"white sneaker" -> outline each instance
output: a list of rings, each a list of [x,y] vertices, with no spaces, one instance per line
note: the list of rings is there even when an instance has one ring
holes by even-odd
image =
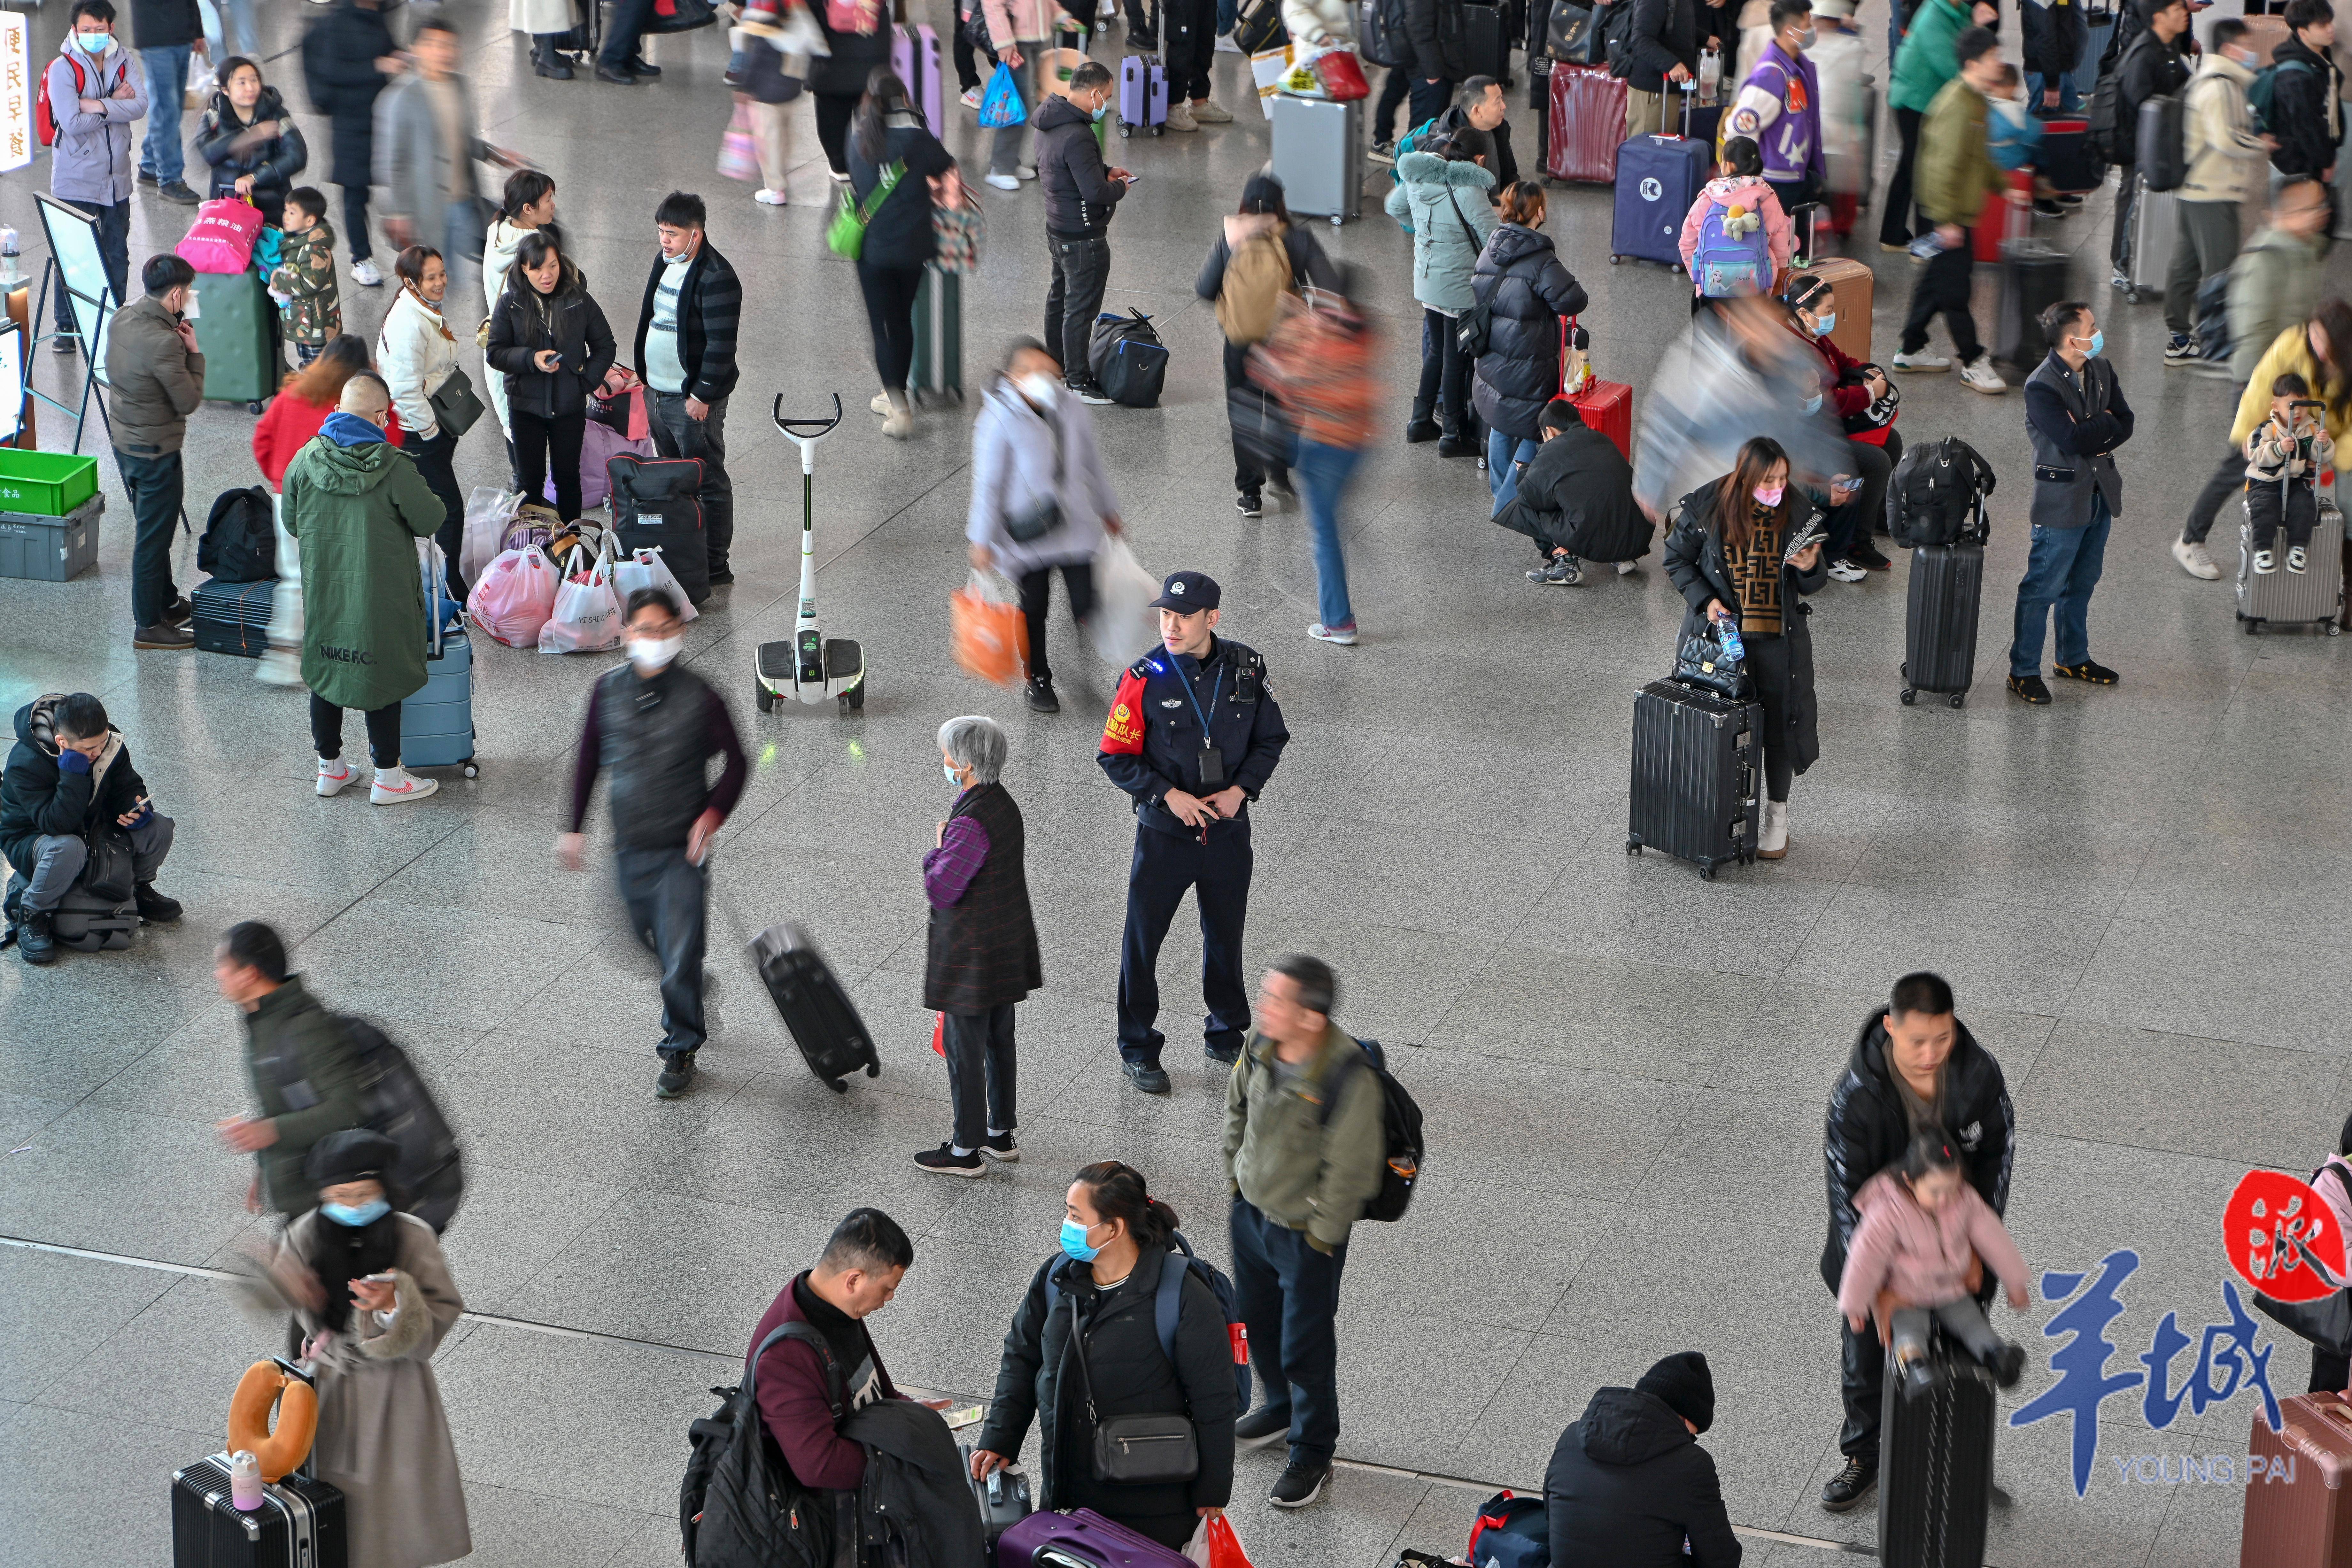
[[[371,258],[362,258],[352,263],[352,277],[361,286],[373,288],[382,286],[383,275]]]
[[[1763,806],[1763,816],[1759,833],[1757,855],[1759,858],[1776,860],[1786,857],[1790,843],[1788,803],[1766,800]]]
[[[1832,562],[1827,570],[1830,576],[1838,582],[1850,583],[1865,580],[1868,574],[1866,570],[1844,559]]]
[[[1970,390],[1991,395],[2002,395],[2009,389],[2008,384],[1994,367],[1989,353],[1981,353],[1961,370],[1960,379]]]
[[[1014,176],[992,172],[985,178],[988,185],[1001,190],[1017,192],[1021,184]]]
[[[2254,552],[2251,567],[2255,575],[2273,574],[2278,567],[2273,552],[2265,550]]]
[[[887,418],[891,412],[891,406],[887,391],[877,392],[869,403],[870,412]]]
[[[1948,371],[1953,362],[1948,358],[1923,351],[1915,354],[1908,354],[1899,352],[1893,356],[1891,363],[1895,369],[1906,371],[1936,372]]]
[[[305,684],[300,675],[299,649],[273,646],[267,648],[258,662],[256,672],[257,679],[263,683],[282,687],[294,687]]]
[[[1036,167],[1033,164],[1016,165],[1015,175],[1020,182],[1029,182],[1037,180],[1039,176]]]
[[[333,797],[358,777],[357,772],[341,758],[331,761],[322,759],[318,763],[316,793],[322,797]]]
[[[763,189],[754,190],[753,199],[760,204],[776,206],[783,206],[788,205],[788,196],[785,191],[779,189]]]
[[[1193,119],[1200,123],[1230,123],[1234,116],[1212,100],[1191,100],[1189,107]]]
[[[1624,576],[1633,574],[1637,569],[1637,563],[1633,561],[1621,561],[1614,563],[1615,570],[1618,575]]]
[[[1103,21],[1115,20],[1118,15],[1116,0],[1100,0],[1097,13],[1097,19]]]
[[[1357,629],[1352,624],[1343,627],[1328,627],[1318,622],[1310,625],[1307,631],[1310,637],[1341,646],[1354,646],[1358,640]]]
[[[370,799],[372,804],[393,804],[422,799],[437,792],[438,781],[415,777],[402,767],[395,766],[390,769],[377,769],[372,784]]]
[[[1195,132],[1201,128],[1192,114],[1188,101],[1180,100],[1170,107],[1164,124],[1167,132]]]
[[[848,184],[850,176],[845,171],[835,171],[828,169],[829,177],[836,184]]]
[[[1217,35],[1214,42],[1213,52],[1223,52],[1240,54],[1242,50],[1231,33]]]
[[[2201,542],[2192,542],[2177,538],[2170,546],[2171,555],[2183,570],[2194,577],[2208,581],[2218,580],[2221,574],[2220,567],[2213,562],[2206,545]]]
[[[961,92],[959,101],[965,108],[976,110],[982,106],[982,95],[981,89],[976,87]]]

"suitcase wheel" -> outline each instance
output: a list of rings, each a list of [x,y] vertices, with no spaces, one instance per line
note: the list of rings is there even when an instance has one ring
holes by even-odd
[[[755,681],[755,700],[759,712],[766,713],[772,711],[775,700],[774,695],[763,682]]]
[[[847,1091],[847,1086],[845,1081],[837,1079],[823,1080],[827,1088],[836,1094],[845,1095]]]
[[[1131,138],[1132,131],[1131,127],[1122,122],[1118,129],[1118,132],[1123,139]]]
[[[1641,856],[1643,848],[1643,841],[1636,836],[1629,835],[1626,843],[1626,851],[1629,856]]]
[[[2257,619],[2242,617],[2242,625],[2245,635],[2252,636],[2258,635],[2261,624]]]
[[[1711,881],[1716,879],[1716,871],[1717,862],[1712,859],[1701,859],[1696,864],[1703,879]]]
[[[263,404],[258,401],[249,401],[247,405],[248,414],[258,416],[263,411]]]
[[[1916,704],[1916,694],[1915,689],[1907,687],[1900,692],[1900,701],[1906,706],[1911,706]]]
[[[1949,700],[1949,706],[1953,709],[1958,710],[1963,708],[1965,704],[1966,696],[1965,692],[1957,692],[1952,694]]]
[[[469,779],[478,778],[479,771],[478,763],[469,762],[463,765],[463,775]]]
[[[1620,264],[1622,258],[1620,255],[1612,254],[1609,258],[1610,264],[1613,266]]]

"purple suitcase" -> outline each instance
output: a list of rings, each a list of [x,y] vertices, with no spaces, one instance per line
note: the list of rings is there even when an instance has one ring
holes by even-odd
[[[997,1545],[996,1568],[1193,1568],[1182,1552],[1161,1545],[1089,1510],[1032,1513],[1005,1531]]]
[[[893,29],[892,68],[908,89],[910,102],[924,118],[926,128],[936,137],[943,137],[945,132],[940,43],[935,30],[928,26],[899,26]]]
[[[1160,59],[1153,56],[1127,56],[1121,59],[1118,103],[1120,135],[1129,137],[1136,128],[1146,128],[1152,136],[1164,135],[1169,106],[1166,73]]]

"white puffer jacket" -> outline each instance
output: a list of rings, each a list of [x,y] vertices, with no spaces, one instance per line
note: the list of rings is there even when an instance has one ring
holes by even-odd
[[[421,439],[432,439],[440,433],[429,399],[457,367],[457,345],[441,312],[425,303],[412,289],[403,286],[385,319],[378,342],[378,367],[386,381],[404,430],[415,432]]]
[[[482,267],[485,299],[488,313],[495,316],[507,275],[524,236],[536,231],[514,226],[502,216],[493,218],[488,226]],[[486,374],[488,401],[503,431],[512,431],[504,374]]]
[[[1345,0],[1282,0],[1283,21],[1294,44],[1319,48],[1340,47],[1354,49],[1357,26],[1356,7]]]

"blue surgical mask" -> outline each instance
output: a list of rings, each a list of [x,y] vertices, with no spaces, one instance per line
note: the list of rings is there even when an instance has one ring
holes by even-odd
[[[1070,1258],[1080,1262],[1092,1262],[1099,1254],[1100,1248],[1087,1244],[1087,1239],[1089,1228],[1066,1216],[1062,1225],[1059,1238],[1062,1250]]]
[[[1106,116],[1108,110],[1109,105],[1108,100],[1097,107],[1091,111],[1091,119],[1095,121],[1101,121]]]
[[[390,1204],[380,1198],[360,1205],[352,1205],[331,1203],[320,1205],[320,1211],[327,1218],[341,1226],[357,1228],[371,1225],[390,1212]]]
[[[2102,355],[2104,349],[2104,331],[2095,331],[2091,337],[2088,355],[2095,358]]]
[[[950,785],[960,792],[964,788],[963,782],[951,765],[943,763],[943,773]]]
[[[1821,395],[1816,394],[1805,402],[1802,407],[1802,412],[1807,417],[1818,413],[1822,405],[1823,399]]]
[[[111,53],[117,46],[117,40],[111,33],[84,33],[76,34],[76,42],[87,56],[101,58]]]
[[[1836,314],[1832,311],[1817,316],[1817,336],[1826,336],[1833,331],[1837,321]]]

